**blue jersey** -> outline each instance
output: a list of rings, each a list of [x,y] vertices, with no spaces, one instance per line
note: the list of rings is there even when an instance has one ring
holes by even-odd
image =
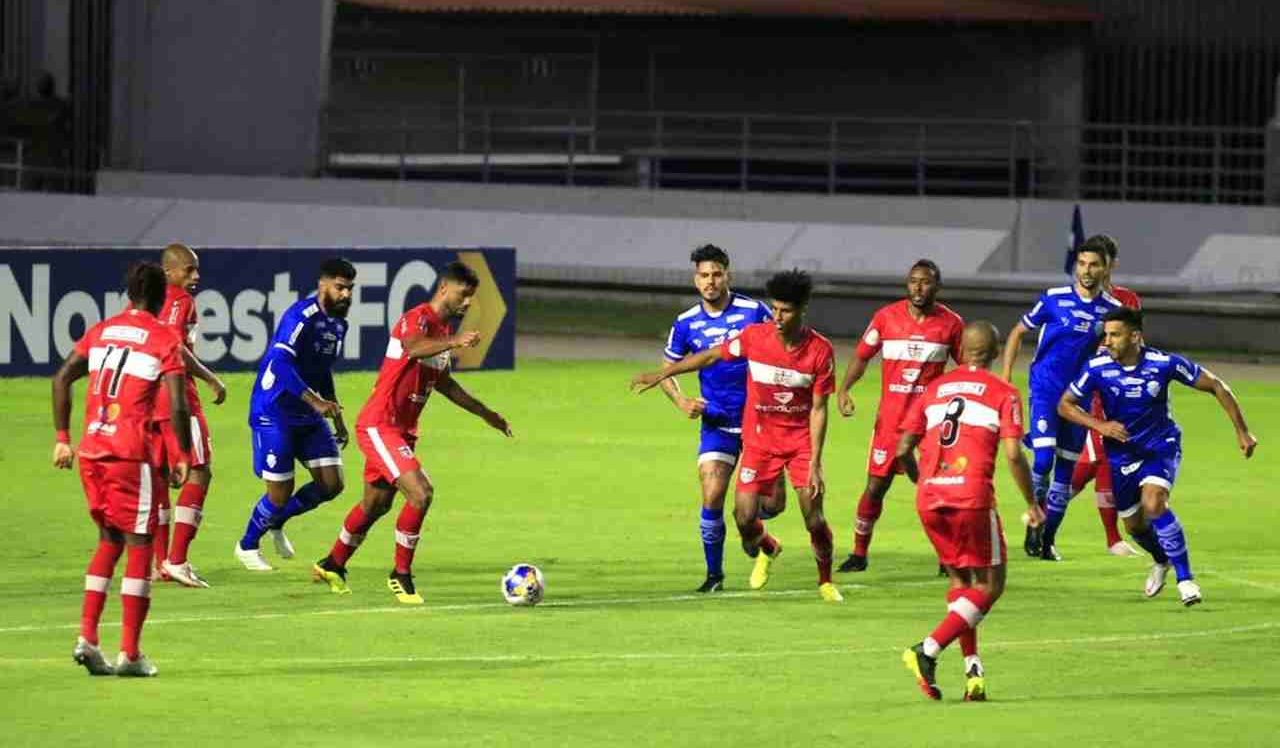
[[[687,355],[699,353],[735,337],[747,326],[771,319],[768,309],[760,302],[739,294],[731,294],[730,302],[722,312],[708,313],[701,302],[680,314],[671,328],[664,354],[668,361],[678,361]],[[699,378],[701,397],[708,403],[703,418],[705,424],[719,427],[736,428],[741,426],[742,412],[746,399],[747,361],[743,359],[736,361],[720,361],[700,371]]]
[[[326,315],[315,297],[307,297],[291,305],[282,316],[269,347],[261,362],[251,397],[249,419],[250,425],[305,425],[323,421],[322,417],[300,398],[310,388],[326,399],[332,400],[335,396],[332,372],[333,363],[340,355],[348,324],[345,319]]]
[[[1054,404],[1087,361],[1096,354],[1102,331],[1103,318],[1108,312],[1122,307],[1122,303],[1104,291],[1088,301],[1080,297],[1072,285],[1047,289],[1042,293],[1035,306],[1021,318],[1022,325],[1028,329],[1040,329],[1035,356],[1030,367],[1029,390],[1032,397],[1049,398]]]
[[[1129,434],[1129,440],[1123,443],[1104,438],[1107,456],[1116,464],[1180,452],[1181,430],[1173,420],[1169,402],[1169,387],[1173,380],[1192,387],[1200,375],[1201,367],[1181,356],[1143,347],[1137,364],[1132,367],[1122,366],[1108,355],[1100,355],[1090,360],[1069,388],[1086,409],[1094,393],[1099,395],[1107,419],[1120,422]]]

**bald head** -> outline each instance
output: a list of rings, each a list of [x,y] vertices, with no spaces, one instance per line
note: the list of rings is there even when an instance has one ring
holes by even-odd
[[[171,243],[162,251],[161,264],[168,283],[175,286],[180,286],[190,291],[194,291],[199,281],[199,261],[196,253],[184,244],[180,243]]]
[[[977,320],[967,323],[963,330],[961,352],[963,364],[988,368],[995,359],[998,352],[999,342],[999,332],[993,324],[985,320]]]

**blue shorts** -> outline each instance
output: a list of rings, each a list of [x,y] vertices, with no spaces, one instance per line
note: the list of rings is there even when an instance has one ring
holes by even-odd
[[[1153,483],[1171,491],[1176,480],[1181,458],[1180,450],[1166,454],[1149,456],[1140,459],[1130,456],[1118,456],[1110,461],[1113,480],[1113,490],[1116,509],[1120,517],[1128,517],[1138,512],[1141,506],[1141,488],[1144,484]]]
[[[1055,448],[1057,456],[1073,461],[1078,461],[1085,444],[1088,430],[1083,427],[1061,419],[1057,412],[1059,397],[1048,397],[1033,392],[1029,397],[1029,417],[1027,423],[1027,432],[1023,440],[1025,445],[1033,450],[1049,447]]]
[[[717,461],[726,463],[730,465],[736,465],[741,449],[741,427],[714,426],[703,422],[701,426],[698,461],[699,465],[709,461]]]
[[[293,479],[295,459],[309,468],[342,465],[339,447],[327,423],[321,421],[303,425],[251,425],[254,474],[268,481],[281,482]]]

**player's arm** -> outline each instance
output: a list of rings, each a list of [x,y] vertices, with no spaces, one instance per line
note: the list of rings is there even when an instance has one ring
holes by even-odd
[[[816,496],[825,493],[825,483],[822,466],[822,461],[828,423],[828,405],[829,395],[815,392],[813,396],[809,419],[809,423],[811,446],[810,487]]]
[[[1091,415],[1086,409],[1081,406],[1082,397],[1072,390],[1076,386],[1073,384],[1071,388],[1065,390],[1057,406],[1057,414],[1065,420],[1097,432],[1103,436],[1119,442],[1124,442],[1128,440],[1128,433],[1122,423],[1115,421],[1104,421]]]
[[[646,372],[634,376],[631,381],[631,388],[638,392],[644,392],[658,385],[662,382],[674,376],[699,370],[713,364],[721,358],[720,346],[715,346],[699,353],[684,358],[658,371]]]
[[[322,399],[338,404],[333,374],[331,369],[325,369],[321,376],[321,380],[318,384],[317,391]],[[335,441],[344,450],[349,442],[349,432],[346,426],[341,410],[339,409],[331,415]]]
[[[1246,459],[1251,457],[1258,443],[1256,437],[1250,433],[1238,401],[1233,391],[1227,383],[1207,369],[1201,368],[1192,386],[1196,389],[1213,394],[1230,419],[1235,429],[1240,449]]]
[[[412,359],[421,359],[430,358],[444,352],[459,348],[468,348],[475,347],[480,341],[480,334],[475,331],[469,331],[464,333],[443,337],[432,338],[425,335],[416,335],[410,336],[403,341],[405,356]]]
[[[898,442],[895,452],[895,456],[904,473],[914,483],[918,482],[919,472],[918,464],[915,457],[915,449],[923,437],[923,433],[914,433],[904,430]]]
[[[264,357],[268,360],[266,364],[278,384],[286,391],[304,401],[318,413],[326,417],[333,417],[341,412],[341,406],[336,402],[326,399],[322,395],[311,388],[302,378],[297,369],[295,351],[290,345],[280,342],[275,342]]]
[[[1002,364],[1002,378],[1011,383],[1014,367],[1017,361],[1023,337],[1030,329],[1020,320],[1011,330],[1005,342]]]
[[[1039,526],[1044,520],[1043,510],[1035,498],[1032,485],[1031,470],[1026,458],[1019,437],[1001,437],[1001,446],[1011,473],[1017,486],[1028,506],[1026,516],[1027,524],[1033,527]]]
[[[456,405],[469,412],[479,417],[492,427],[509,437],[513,435],[509,424],[504,417],[489,408],[465,390],[447,371],[436,384],[435,389]]]
[[[88,374],[89,363],[87,358],[73,350],[52,378],[52,396],[53,418],[55,430],[55,443],[53,451],[53,464],[58,469],[71,469],[74,457],[74,452],[71,446],[69,428],[72,394],[71,388],[73,383]]]
[[[226,386],[206,364],[199,360],[187,346],[183,345],[181,351],[183,362],[187,372],[197,379],[205,383],[213,393],[213,401],[216,406],[222,404],[226,398]]]
[[[847,418],[854,414],[856,405],[850,391],[854,384],[861,380],[864,375],[870,359],[861,357],[856,350],[846,368],[844,376],[837,391],[838,408],[842,416]]]
[[[182,371],[168,373],[163,377],[164,395],[169,400],[171,417],[170,423],[178,442],[180,455],[169,475],[170,485],[175,488],[185,484],[189,474],[189,456],[192,444],[190,408],[186,395],[185,379]],[[185,346],[178,346],[185,352]]]
[[[669,400],[690,419],[697,419],[704,413],[706,406],[706,401],[701,398],[695,398],[684,395],[677,380],[673,378],[668,378],[660,382],[660,387]],[[677,363],[666,359],[665,358],[661,363],[663,372]]]

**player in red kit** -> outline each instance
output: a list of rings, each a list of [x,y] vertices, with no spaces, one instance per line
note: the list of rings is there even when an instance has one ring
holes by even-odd
[[[774,320],[749,325],[725,343],[688,357],[660,371],[640,374],[632,379],[632,388],[645,391],[672,376],[704,368],[722,359],[748,361],[747,394],[742,430],[743,448],[735,491],[734,516],[745,553],[756,561],[748,583],[753,590],[767,585],[771,565],[781,552],[781,544],[764,530],[760,509],[775,498],[774,485],[785,470],[795,489],[817,563],[820,598],[830,602],[841,602],[844,598],[832,582],[832,534],[823,512],[824,483],[822,459],[827,427],[827,400],[834,388],[834,350],[829,340],[804,324],[805,311],[812,293],[812,279],[803,271],[795,270],[774,275],[765,286]]]
[[[69,427],[73,383],[88,374],[83,435],[79,444],[80,472],[91,518],[99,529],[99,542],[86,572],[80,632],[72,657],[93,675],[154,676],[157,668],[140,652],[140,637],[150,604],[150,571],[157,502],[165,491],[155,414],[157,400],[167,400],[180,453],[169,472],[170,484],[179,487],[188,477],[187,457],[191,444],[180,338],[153,316],[160,311],[165,295],[165,277],[160,265],[139,262],[131,267],[126,277],[127,294],[132,307],[91,327],[79,341],[53,378],[53,407],[56,436],[52,461],[58,469],[71,469],[75,455],[70,442]],[[114,570],[121,555],[128,553],[120,590],[123,610],[120,655],[112,667],[99,648],[99,623]]]
[[[170,544],[170,503],[167,494],[161,495],[157,513],[158,524],[154,537],[155,573],[152,579],[173,580],[189,587],[205,588],[209,586],[188,561],[188,550],[203,517],[203,506],[212,477],[211,468],[212,450],[208,427],[195,383],[196,378],[205,382],[213,392],[213,403],[220,406],[226,399],[226,388],[219,378],[194,355],[194,333],[198,320],[193,294],[200,280],[199,259],[195,252],[183,244],[174,243],[163,249],[161,262],[166,278],[166,294],[158,320],[177,334],[183,343],[182,355],[186,369],[186,397],[190,410],[190,430],[192,441],[189,478],[182,488],[172,518],[172,540]],[[156,418],[163,432],[168,462],[172,463],[179,454],[166,399],[162,398],[157,403]]]
[[[935,676],[936,660],[942,650],[958,637],[965,657],[965,700],[986,700],[983,666],[978,658],[976,628],[1003,592],[1006,578],[1007,549],[996,505],[993,475],[998,451],[1003,451],[1016,483],[1028,506],[1028,524],[1038,525],[1044,517],[1032,491],[1030,468],[1020,446],[1023,430],[1021,397],[1016,388],[988,371],[998,352],[999,333],[990,322],[974,321],[963,329],[962,366],[934,380],[905,415],[896,455],[908,477],[917,485],[917,509],[926,533],[950,577],[947,615],[926,639],[903,652],[903,660],[928,698],[941,699]],[[920,451],[918,463],[913,451],[918,444]]]
[[[1124,540],[1119,531],[1119,518],[1115,507],[1111,471],[1102,442],[1102,437],[1096,432],[1089,430],[1083,453],[1076,464],[1071,483],[1071,493],[1073,497],[1083,491],[1091,480],[1094,484],[1096,500],[1101,522],[1105,530],[1108,553],[1119,556],[1133,556],[1138,552]],[[1105,235],[1098,235],[1087,240],[1101,245],[1108,257],[1107,270],[1103,285],[1105,290],[1126,307],[1137,309],[1142,307],[1141,299],[1134,290],[1112,284],[1112,276],[1118,256],[1118,245],[1112,237]],[[1091,406],[1091,415],[1102,420],[1107,420],[1103,411],[1100,398],[1095,394]]]
[[[868,553],[875,524],[882,513],[884,498],[901,469],[894,458],[901,419],[931,381],[944,372],[948,357],[958,362],[963,319],[936,299],[941,283],[940,269],[931,260],[920,259],[910,269],[907,278],[907,298],[885,306],[876,312],[856,348],[837,393],[838,407],[843,417],[851,417],[855,411],[855,404],[849,390],[863,375],[869,362],[878,352],[881,356],[881,398],[875,421],[867,467],[867,483],[856,509],[852,551],[837,569],[841,572],[858,572],[866,570]]]
[[[373,392],[359,414],[356,426],[357,442],[365,458],[363,499],[349,511],[330,553],[313,566],[313,579],[326,582],[335,594],[349,594],[346,565],[374,523],[387,512],[398,489],[407,499],[396,521],[394,565],[386,584],[400,603],[421,605],[425,602],[414,586],[412,564],[424,519],[433,498],[434,486],[414,454],[418,436],[417,421],[432,391],[436,391],[507,436],[513,436],[508,421],[465,391],[451,374],[451,350],[476,346],[480,340],[476,331],[455,335],[446,320],[467,311],[480,281],[473,270],[458,260],[446,266],[431,300],[406,311],[392,329],[386,353]]]

